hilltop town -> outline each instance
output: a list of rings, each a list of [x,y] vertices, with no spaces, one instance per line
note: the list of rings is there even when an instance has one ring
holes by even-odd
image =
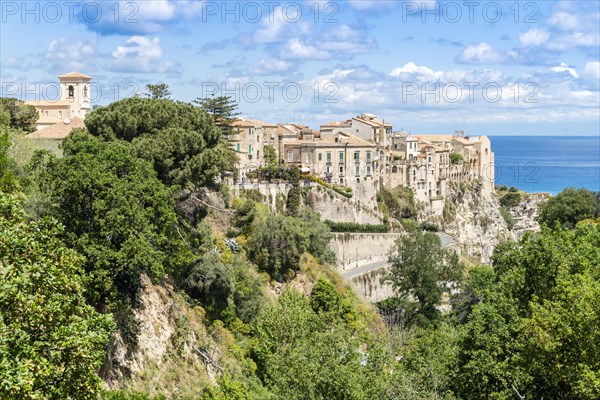
[[[355,200],[370,206],[374,204],[377,191],[384,187],[391,188],[402,186],[411,190],[415,200],[421,202],[430,214],[441,216],[448,193],[448,187],[450,183],[477,182],[482,192],[492,194],[494,189],[494,156],[489,138],[485,136],[467,136],[463,130],[457,130],[451,135],[433,135],[413,134],[394,130],[392,124],[371,113],[363,113],[344,121],[335,121],[322,124],[318,131],[296,123],[273,123],[247,118],[240,118],[232,123],[232,132],[226,138],[237,155],[237,166],[238,176],[233,180],[243,185],[257,181],[252,172],[268,163],[266,153],[270,150],[276,154],[276,160],[279,165],[298,167],[303,173],[329,185],[347,188],[347,193],[352,193]],[[27,136],[50,148],[56,148],[56,142],[64,139],[72,129],[83,127],[83,120],[90,111],[90,76],[77,72],[71,72],[60,76],[60,99],[55,101],[26,101],[38,110],[37,130]]]

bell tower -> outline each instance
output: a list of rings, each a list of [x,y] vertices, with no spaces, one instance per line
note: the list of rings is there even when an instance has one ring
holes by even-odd
[[[91,77],[77,72],[72,72],[59,76],[60,86],[60,100],[69,102],[70,113],[69,118],[77,117],[83,119],[90,110],[90,85]]]

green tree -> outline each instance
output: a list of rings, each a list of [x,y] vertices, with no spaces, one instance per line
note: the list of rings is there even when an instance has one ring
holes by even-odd
[[[19,182],[15,171],[16,165],[13,159],[9,157],[8,150],[11,145],[8,134],[9,133],[0,131],[0,190],[9,193],[15,192],[20,187]]]
[[[437,319],[440,313],[436,307],[441,303],[442,293],[449,291],[447,285],[458,282],[462,279],[463,267],[459,261],[458,256],[453,250],[442,247],[439,237],[434,233],[417,230],[399,237],[390,255],[389,260],[391,265],[389,271],[382,281],[390,283],[397,294],[407,300],[411,297],[416,298],[418,308],[414,311],[414,315],[409,315],[409,321],[418,316],[425,317],[424,321]]]
[[[235,158],[222,138],[219,130],[206,113],[194,105],[163,99],[146,99],[132,98],[113,103],[108,106],[95,109],[86,118],[86,126],[92,135],[99,136],[106,140],[122,139],[132,142],[135,154],[151,162],[162,182],[168,185],[177,185],[181,187],[194,189],[200,186],[213,185],[222,172],[233,170]]]
[[[275,147],[272,145],[266,145],[263,149],[264,158],[265,162],[265,166],[268,168],[275,168],[278,166],[277,153]]]
[[[134,156],[129,144],[125,142],[104,142],[82,131],[72,133],[64,142],[64,158],[48,160],[42,176],[54,207],[51,211],[65,226],[68,243],[86,257],[85,268],[90,276],[88,295],[92,304],[106,304],[120,299],[135,304],[140,286],[140,274],[147,274],[153,278],[161,278],[167,273],[176,275],[191,258],[190,250],[179,233],[171,193],[158,179],[150,164]]]
[[[146,92],[146,96],[152,98],[160,98],[167,99],[170,97],[171,93],[167,84],[163,83],[157,84],[148,84],[145,86]]]
[[[556,196],[552,198],[540,207],[538,219],[539,222],[553,228],[558,224],[571,229],[579,221],[597,216],[597,200],[593,193],[584,188],[579,189],[571,188],[566,188]]]
[[[300,257],[304,252],[308,252],[323,262],[331,263],[335,262],[335,257],[328,247],[331,235],[328,227],[320,221],[318,215],[304,208],[298,218],[294,217],[275,215],[269,213],[259,218],[254,218],[247,246],[248,258],[258,266],[260,270],[266,271],[275,279],[281,281],[287,270],[294,272],[298,271],[300,266]]]
[[[25,222],[23,209],[14,198],[0,193],[0,399],[96,399],[101,388],[101,381],[96,372],[102,364],[109,336],[113,329],[113,324],[109,315],[100,315],[90,306],[86,304],[83,296],[85,279],[82,273],[82,257],[66,247],[58,238],[62,235],[62,227],[54,220],[42,220],[30,223]]]
[[[182,286],[191,297],[200,301],[203,305],[211,319],[218,319],[227,320],[233,317],[234,309],[233,300],[234,284],[232,266],[225,264],[217,254],[209,254],[193,263],[185,278],[182,282]]]
[[[268,388],[274,393],[276,398],[311,399],[375,399],[384,398],[383,394],[390,372],[386,367],[386,355],[376,341],[348,328],[346,324],[326,318],[314,312],[307,297],[291,289],[286,289],[275,304],[266,308],[260,313],[253,330],[256,341],[253,350],[253,358],[257,365],[257,374]]]
[[[462,155],[458,153],[450,153],[449,157],[452,165],[458,165],[463,164],[463,162],[464,160]]]
[[[464,398],[513,398],[515,389],[529,398],[578,399],[597,399],[600,393],[600,379],[598,373],[600,369],[600,337],[596,328],[600,320],[598,308],[598,292],[600,288],[600,225],[581,225],[572,230],[545,230],[537,237],[527,235],[518,243],[506,243],[496,247],[493,258],[494,284],[486,283],[481,286],[479,304],[474,305],[461,339],[458,369],[455,391]]]
[[[6,120],[6,112],[8,112],[10,121],[9,124],[10,128],[19,129],[28,132],[32,132],[36,130],[36,122],[39,117],[38,111],[32,105],[27,105],[23,102],[15,98],[4,98],[0,97],[0,114],[3,115],[2,119]]]
[[[205,111],[212,116],[215,123],[221,130],[222,134],[226,136],[233,132],[232,124],[240,114],[237,110],[238,106],[237,102],[229,96],[217,96],[219,97],[196,98],[193,103],[197,104]]]

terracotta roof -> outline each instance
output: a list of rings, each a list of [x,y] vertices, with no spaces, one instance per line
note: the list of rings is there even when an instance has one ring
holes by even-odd
[[[91,77],[75,71],[73,71],[59,76],[59,79],[78,78],[83,79],[92,79]]]
[[[275,127],[278,125],[276,124],[270,123],[258,120],[252,119],[240,119],[235,121],[231,124],[234,126],[247,127]]]
[[[73,129],[85,127],[83,120],[75,117],[69,120],[62,121],[43,129],[34,132],[27,135],[26,134],[26,138],[35,139],[52,139],[61,140],[65,138],[70,134]],[[65,121],[69,121],[69,123],[65,123]]]

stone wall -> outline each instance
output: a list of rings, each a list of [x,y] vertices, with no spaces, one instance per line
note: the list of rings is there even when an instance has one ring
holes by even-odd
[[[369,207],[353,198],[349,199],[333,191],[320,186],[310,188],[312,189],[307,196],[308,205],[321,215],[321,220],[330,220],[336,222],[353,222],[363,224],[381,224],[383,217],[374,207]]]
[[[390,284],[382,284],[380,280],[387,272],[387,268],[381,268],[354,277],[350,279],[350,283],[356,294],[365,300],[374,303],[393,297],[394,293]]]
[[[340,272],[347,271],[375,263],[387,260],[389,252],[393,246],[395,241],[400,234],[396,233],[334,233],[334,238],[330,245],[331,249],[335,252],[338,262],[338,269]]]

